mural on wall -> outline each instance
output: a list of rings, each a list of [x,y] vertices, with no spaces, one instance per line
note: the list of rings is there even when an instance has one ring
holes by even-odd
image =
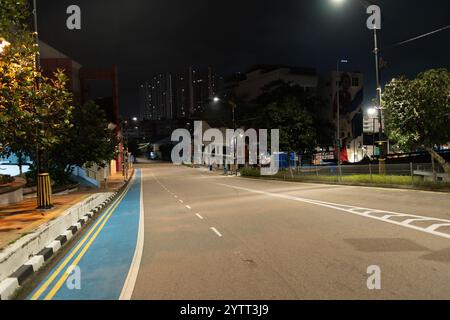
[[[363,135],[363,116],[362,109],[363,97],[364,93],[362,87],[358,82],[358,86],[354,86],[352,76],[348,73],[342,73],[340,81],[341,84],[339,92],[339,105],[341,137],[341,151],[340,149],[342,163],[349,163],[348,147],[354,140]],[[337,120],[337,91],[334,95],[334,99],[333,103],[334,109],[333,116],[335,123]],[[336,147],[335,157],[337,160],[337,145]]]

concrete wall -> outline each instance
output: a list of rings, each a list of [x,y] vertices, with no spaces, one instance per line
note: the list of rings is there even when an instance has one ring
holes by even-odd
[[[82,218],[87,213],[105,201],[112,193],[100,193],[93,195],[65,211],[60,217],[45,224],[32,233],[21,238],[0,252],[0,282],[9,276],[32,257],[40,252],[43,248],[51,243],[57,237]]]

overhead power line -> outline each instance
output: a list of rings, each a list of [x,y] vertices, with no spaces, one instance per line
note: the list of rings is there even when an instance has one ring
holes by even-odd
[[[438,29],[424,34],[420,35],[404,41],[399,42],[388,47],[389,48],[391,48],[399,46],[424,38],[440,32],[450,29],[450,25]]]

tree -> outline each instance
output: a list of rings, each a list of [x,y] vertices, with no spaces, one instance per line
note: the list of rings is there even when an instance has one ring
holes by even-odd
[[[0,125],[2,129],[0,132],[0,152],[6,153],[10,152],[11,148],[27,142],[27,130],[31,129],[29,121],[34,116],[29,108],[31,104],[35,99],[36,78],[39,76],[35,67],[35,60],[37,49],[33,35],[28,29],[27,23],[28,11],[26,0],[6,0],[0,2],[0,35],[11,43],[1,54],[0,59]]]
[[[333,135],[333,125],[323,120],[317,111],[323,107],[323,102],[316,96],[297,85],[292,85],[282,81],[276,81],[263,88],[263,93],[251,104],[255,107],[249,109],[255,118],[254,125],[260,128],[280,128],[280,146],[281,150],[306,153],[313,152],[314,147],[321,143],[324,144],[331,143]],[[247,114],[246,117],[251,117],[251,114]]]
[[[142,151],[139,147],[139,144],[137,139],[133,138],[128,140],[128,151],[136,158],[141,156],[142,155]]]
[[[43,77],[40,70],[36,69],[36,56],[38,52],[38,48],[35,43],[35,37],[29,26],[30,12],[26,0],[6,0],[0,2],[0,34],[8,40],[11,44],[2,54],[0,61],[0,125],[2,129],[0,133],[0,144],[2,153],[14,153],[18,155],[20,162],[24,155],[28,155],[34,160],[35,166],[38,158],[45,163],[47,158],[46,150],[50,150],[55,145],[61,142],[61,138],[71,127],[72,95],[67,89],[67,78],[61,70],[57,71],[52,79]],[[43,157],[38,157],[38,153]]]
[[[105,113],[102,108],[91,101],[81,106],[78,106],[73,109],[71,120],[72,126],[61,136],[61,140],[49,149],[49,161],[50,171],[54,179],[59,183],[65,183],[69,178],[75,166],[81,167],[85,166],[90,167],[95,164],[101,167],[105,167],[108,161],[115,159],[117,153],[114,132],[108,129],[108,123]]]
[[[280,101],[271,103],[264,108],[262,125],[266,128],[280,128],[280,150],[288,152],[311,152],[315,146],[316,135],[316,131],[314,127],[314,121],[312,116],[300,102],[297,98],[292,97],[288,97]]]
[[[253,119],[252,124],[257,127],[264,128],[268,128],[265,120],[267,116],[266,112],[260,112],[265,110],[270,104],[283,102],[290,98],[298,107],[293,109],[298,111],[302,117],[307,116],[312,119],[312,125],[311,129],[314,135],[313,147],[309,147],[304,150],[302,149],[296,150],[305,152],[320,144],[325,145],[330,145],[333,143],[334,129],[334,125],[324,119],[318,111],[326,108],[326,103],[316,95],[297,85],[293,85],[280,80],[271,83],[263,88],[263,93],[257,98],[246,108],[242,108],[242,113],[241,117]]]
[[[386,87],[383,97],[383,105],[385,109],[385,115],[386,129],[389,137],[401,147],[410,150],[420,148],[426,149],[437,162],[444,168],[445,172],[450,174],[450,164],[434,150],[435,145],[447,144],[450,140],[450,72],[445,69],[434,69],[419,74],[415,79],[411,80],[404,77],[397,79],[393,79]]]

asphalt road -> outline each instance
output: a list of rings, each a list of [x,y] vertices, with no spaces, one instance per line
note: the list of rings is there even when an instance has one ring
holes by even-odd
[[[450,194],[417,191],[265,181],[215,175],[200,170],[163,164],[142,164],[144,218],[144,246],[132,299],[373,299],[450,299]],[[381,290],[369,290],[367,285],[369,266],[378,266],[381,271]]]

